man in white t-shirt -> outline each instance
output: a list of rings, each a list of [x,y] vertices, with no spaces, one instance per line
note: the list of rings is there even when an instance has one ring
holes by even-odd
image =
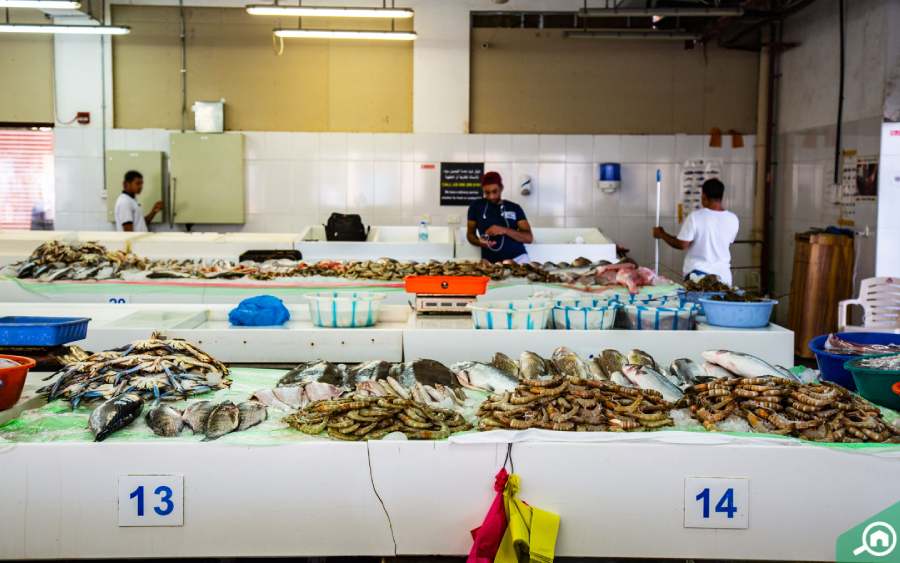
[[[709,179],[702,184],[701,209],[693,212],[686,219],[677,237],[672,236],[659,226],[653,229],[654,238],[661,239],[674,249],[688,250],[684,260],[683,271],[685,277],[692,273],[703,274],[714,274],[724,283],[732,285],[730,245],[735,241],[739,228],[739,219],[735,214],[724,209],[722,202],[724,191],[724,184],[719,179]]]
[[[126,172],[123,183],[123,191],[116,201],[114,214],[117,231],[138,232],[148,232],[147,225],[152,222],[153,218],[163,207],[162,201],[156,202],[150,212],[145,216],[142,210],[141,205],[137,200],[137,196],[141,193],[143,186],[143,176],[138,172],[133,170]]]

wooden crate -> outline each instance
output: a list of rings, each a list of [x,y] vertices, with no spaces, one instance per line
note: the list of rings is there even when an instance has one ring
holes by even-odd
[[[808,348],[807,343],[816,336],[837,330],[837,307],[839,301],[852,297],[854,254],[853,237],[829,234],[800,233],[795,235],[795,251],[790,303],[789,326],[795,333],[795,354],[801,357],[812,358],[813,354]]]

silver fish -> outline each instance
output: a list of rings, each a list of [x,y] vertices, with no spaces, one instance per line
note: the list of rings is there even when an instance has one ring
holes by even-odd
[[[585,362],[575,353],[565,347],[559,347],[552,353],[552,361],[561,373],[569,377],[573,377],[581,379],[591,379],[591,375],[590,370]]]
[[[677,381],[680,387],[684,388],[691,385],[698,383],[708,377],[706,372],[698,363],[686,358],[680,358],[673,361],[669,367],[669,372]]]
[[[605,371],[599,358],[593,357],[588,362],[588,366],[593,379],[602,380],[609,380],[609,376]]]
[[[357,384],[363,381],[385,379],[389,374],[391,367],[391,363],[381,360],[375,360],[362,363],[345,371],[344,385],[352,388]]]
[[[191,403],[184,411],[182,417],[185,424],[191,429],[194,434],[205,432],[206,424],[210,414],[215,406],[215,404],[207,400],[202,400]]]
[[[886,371],[895,371],[900,369],[900,354],[895,355],[875,357],[862,360],[859,363],[860,366],[872,369]]]
[[[239,423],[236,431],[242,431],[261,423],[267,419],[267,410],[266,406],[256,401],[247,401],[237,405],[239,412]]]
[[[601,365],[608,376],[612,379],[612,374],[615,372],[621,372],[623,368],[628,362],[624,355],[613,349],[606,349],[601,352],[600,359]]]
[[[701,365],[708,379],[725,379],[733,377],[736,377],[736,374],[718,365],[707,362]]]
[[[139,417],[144,405],[144,400],[136,393],[127,393],[112,398],[101,404],[93,410],[89,418],[89,427],[97,442],[102,441],[114,432],[127,426]]]
[[[462,362],[452,365],[451,369],[455,372],[460,384],[464,387],[495,393],[501,393],[514,390],[519,383],[518,379],[506,372],[501,370],[490,364],[475,362]]]
[[[625,387],[634,387],[634,384],[629,380],[625,376],[621,371],[615,371],[610,374],[610,381],[618,385]]]
[[[784,368],[772,365],[757,357],[749,354],[725,350],[712,350],[703,352],[702,356],[706,361],[720,366],[742,377],[756,377],[775,376],[791,380],[798,381],[793,374]]]
[[[159,405],[149,410],[145,416],[145,422],[156,435],[167,437],[173,437],[178,435],[184,426],[184,422],[182,417],[182,413],[170,406],[166,405]]]
[[[214,407],[207,420],[206,424],[204,441],[214,440],[231,432],[237,429],[239,425],[240,416],[240,412],[237,406],[230,401],[225,401]]]
[[[537,379],[546,374],[544,359],[534,352],[526,351],[520,355],[519,362],[519,377],[523,379]]]
[[[667,378],[660,373],[649,366],[629,364],[624,367],[623,372],[625,376],[637,386],[643,389],[653,390],[661,393],[665,400],[671,402],[675,402],[683,397],[683,392]]]

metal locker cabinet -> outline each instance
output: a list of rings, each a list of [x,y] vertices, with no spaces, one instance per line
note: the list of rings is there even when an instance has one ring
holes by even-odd
[[[171,133],[170,167],[171,171],[170,193],[173,223],[182,224],[241,224],[245,222],[245,200],[243,135],[237,133],[215,134],[185,133]]]
[[[106,154],[107,219],[111,222],[115,221],[114,212],[116,200],[122,192],[122,185],[125,173],[131,170],[136,170],[142,174],[144,181],[142,193],[138,197],[145,214],[149,212],[155,203],[163,199],[163,153],[159,151],[124,151],[108,150]],[[154,224],[162,222],[165,212],[157,213],[153,221]]]

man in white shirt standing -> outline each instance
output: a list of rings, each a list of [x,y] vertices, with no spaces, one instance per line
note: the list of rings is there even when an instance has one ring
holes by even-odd
[[[703,274],[714,274],[725,284],[732,285],[730,245],[735,241],[739,228],[739,220],[737,216],[723,207],[724,184],[719,179],[709,179],[702,184],[701,209],[690,213],[676,238],[660,227],[654,227],[653,232],[654,238],[661,239],[674,249],[687,250],[682,271],[686,277],[692,273]]]
[[[137,196],[141,193],[143,186],[143,177],[140,172],[133,170],[126,172],[123,183],[123,192],[118,196],[114,212],[117,231],[138,232],[148,232],[147,226],[163,207],[162,201],[156,202],[150,212],[144,217],[141,205],[137,200]]]

